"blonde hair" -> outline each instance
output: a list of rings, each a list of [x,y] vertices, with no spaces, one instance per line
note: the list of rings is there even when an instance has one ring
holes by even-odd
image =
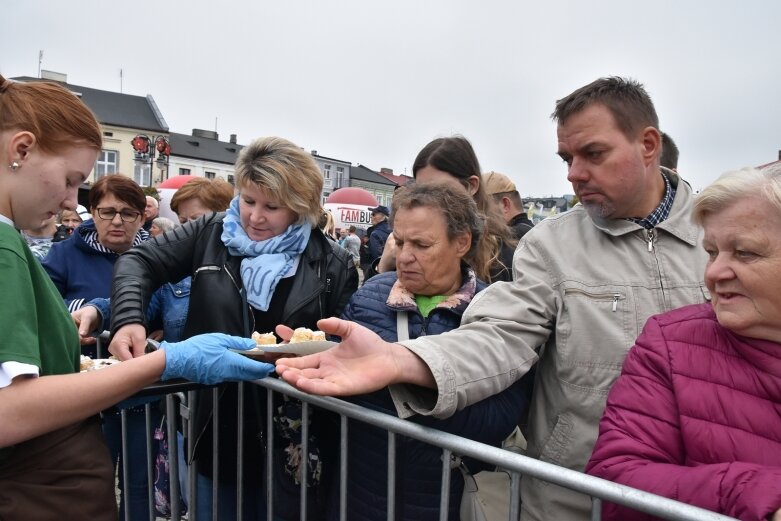
[[[272,195],[282,204],[298,215],[297,225],[307,222],[315,228],[321,215],[320,199],[323,187],[323,176],[311,155],[288,140],[278,137],[263,137],[255,140],[240,151],[236,164],[237,186],[240,192],[242,187],[251,183]]]
[[[739,201],[753,197],[758,197],[768,202],[781,214],[781,164],[774,164],[763,168],[757,169],[751,167],[723,174],[717,180],[707,187],[696,197],[692,217],[695,223],[702,225],[705,218],[710,215],[721,211]]]
[[[323,209],[318,222],[318,227],[327,235],[334,237],[336,233],[335,221],[330,211]]]

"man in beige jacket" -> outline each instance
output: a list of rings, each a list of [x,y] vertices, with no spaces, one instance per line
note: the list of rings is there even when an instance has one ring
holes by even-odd
[[[464,315],[461,327],[453,332],[395,344],[387,343],[355,324],[334,319],[320,322],[320,328],[343,338],[342,344],[320,355],[279,361],[276,368],[289,383],[311,393],[338,395],[365,393],[389,385],[401,418],[416,414],[443,417],[506,388],[538,363],[528,434],[528,455],[582,472],[593,448],[608,391],[619,374],[625,356],[648,317],[709,298],[702,279],[707,256],[700,246],[702,233],[689,219],[693,196],[691,188],[672,171],[659,167],[661,134],[655,108],[641,84],[620,78],[601,78],[558,101],[552,118],[557,121],[558,153],[567,166],[568,178],[581,203],[570,211],[543,220],[521,240],[514,256],[514,282],[497,282],[476,296]],[[589,519],[590,502],[588,497],[537,479],[522,479],[523,520]]]

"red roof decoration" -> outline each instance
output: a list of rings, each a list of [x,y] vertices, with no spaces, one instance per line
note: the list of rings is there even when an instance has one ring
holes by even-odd
[[[326,198],[326,203],[331,204],[345,204],[362,205],[375,207],[378,206],[378,201],[371,193],[364,189],[356,187],[344,187],[333,192]]]
[[[191,180],[197,178],[197,176],[191,175],[177,175],[170,178],[160,183],[157,187],[158,188],[178,189],[186,183]]]

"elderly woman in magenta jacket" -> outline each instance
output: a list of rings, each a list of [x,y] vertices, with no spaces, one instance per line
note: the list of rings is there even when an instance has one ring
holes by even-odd
[[[341,317],[370,328],[387,341],[398,341],[397,320],[399,311],[407,314],[409,338],[443,333],[459,327],[462,314],[477,292],[487,285],[476,278],[474,270],[470,267],[484,224],[473,199],[463,191],[437,183],[425,185],[413,184],[397,191],[394,197],[392,214],[396,255],[396,270],[372,277],[353,296]],[[349,428],[347,510],[353,520],[381,520],[387,517],[387,432],[356,421]],[[414,440],[399,438],[397,442],[396,520],[421,521],[439,519],[442,450]],[[505,391],[464,409],[445,420],[419,418],[429,426],[497,446],[510,434],[525,414],[528,403],[525,381],[521,380]],[[395,415],[389,392],[383,390],[372,394],[354,398],[359,404]],[[458,519],[458,507],[463,489],[463,479],[457,467],[451,473],[451,491],[448,519]],[[338,490],[334,486],[328,517],[337,519]],[[472,473],[483,469],[470,462],[468,466]],[[475,349],[490,349],[490,346],[475,346]]]
[[[693,217],[705,228],[703,245],[710,258],[704,275],[713,303],[690,306],[651,318],[627,358],[621,375],[611,390],[600,426],[600,434],[586,471],[591,474],[744,520],[781,519],[781,311],[781,168],[748,169],[726,174],[698,195]],[[606,503],[602,519],[639,520],[652,519],[648,515]]]

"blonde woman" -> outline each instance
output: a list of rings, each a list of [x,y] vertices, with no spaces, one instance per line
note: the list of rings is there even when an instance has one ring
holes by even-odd
[[[317,319],[340,315],[359,281],[351,255],[327,239],[317,226],[322,211],[320,203],[323,178],[311,155],[279,136],[256,139],[242,150],[236,163],[237,195],[226,212],[206,215],[123,255],[117,263],[112,304],[112,329],[115,334],[109,349],[123,359],[142,355],[145,344],[144,310],[157,287],[192,275],[189,310],[183,337],[217,331],[248,337],[255,331],[270,332],[279,324],[316,329]],[[220,414],[219,519],[236,518],[236,385],[229,385],[222,390]],[[194,454],[199,471],[197,518],[209,520],[212,510],[212,391],[207,391],[194,412],[196,435]],[[244,513],[250,519],[254,512],[262,512],[264,495],[255,493],[260,487],[262,472],[262,449],[259,444],[247,444],[244,456],[244,483],[246,487]],[[246,439],[256,439],[263,426],[254,404],[265,407],[265,397],[255,396],[248,400],[244,426]],[[278,517],[298,518],[298,497],[281,497],[274,502]],[[288,474],[281,472],[274,489],[282,495],[288,483],[291,496],[298,493]],[[296,443],[282,433],[274,437],[277,443]],[[274,447],[281,450],[275,461],[285,460],[284,447]]]

